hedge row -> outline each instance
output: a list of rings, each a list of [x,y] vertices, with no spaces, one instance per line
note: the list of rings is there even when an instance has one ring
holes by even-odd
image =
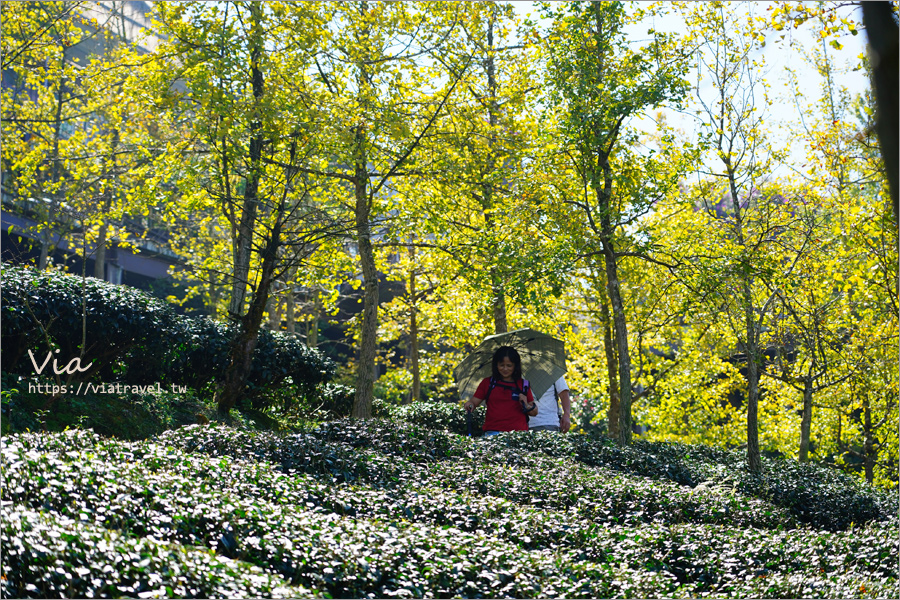
[[[897,597],[897,520],[835,533],[806,529],[765,529],[690,523],[603,524],[584,517],[572,506],[565,510],[455,488],[424,476],[392,485],[336,484],[328,474],[337,453],[313,457],[313,475],[281,472],[279,466],[259,459],[267,436],[249,436],[229,429],[192,427],[152,442],[130,443],[107,440],[85,433],[10,436],[3,439],[3,546],[13,549],[4,565],[4,597],[130,596],[135,597],[310,596],[324,594],[335,597],[455,596],[576,597],[662,597],[712,595],[735,597]],[[429,458],[427,438],[412,452],[420,457],[400,468],[428,469],[472,461],[490,446],[463,439],[463,455],[445,459]],[[540,497],[540,490],[520,469],[505,466],[505,480]],[[586,504],[600,504],[608,490],[586,487],[579,491]],[[634,477],[589,467],[579,468],[618,480],[614,485],[632,486]],[[288,444],[307,444],[316,435],[306,434],[283,439]],[[217,455],[230,449],[241,449],[250,461]],[[176,444],[181,440],[214,454],[186,452]],[[486,464],[472,464],[458,470],[471,475]],[[281,584],[253,568],[260,567],[283,578]],[[350,454],[380,454],[346,445]],[[489,464],[498,467],[508,460],[501,456]],[[380,455],[386,463],[397,462],[397,456]],[[701,497],[711,499],[717,492],[708,489]]]
[[[222,379],[228,364],[229,345],[237,331],[234,325],[213,321],[204,317],[190,317],[177,314],[170,305],[135,289],[98,280],[16,266],[2,265],[3,303],[2,333],[4,371],[34,377],[36,369],[26,351],[31,350],[39,368],[51,350],[61,368],[81,353],[84,315],[86,326],[85,358],[80,361],[82,366],[93,365],[76,382],[92,377],[107,384],[118,382],[132,385],[173,384],[199,390]],[[297,395],[310,397],[318,386],[331,378],[336,370],[333,362],[288,334],[261,330],[251,367],[246,396],[246,407],[263,408],[269,400],[265,395],[290,381]],[[52,375],[52,358],[42,374]]]
[[[802,523],[834,531],[842,530],[852,525],[885,518],[898,512],[897,497],[877,490],[840,472],[824,468],[813,463],[800,463],[794,460],[777,458],[763,458],[764,474],[751,473],[747,468],[745,451],[728,451],[707,446],[675,443],[635,441],[629,447],[620,447],[610,439],[573,435],[541,435],[513,433],[484,440],[488,444],[531,453],[539,452],[548,456],[569,458],[585,465],[602,467],[693,487],[701,484],[734,489],[741,494],[765,500],[788,510]],[[465,413],[456,405],[433,403],[419,403],[389,410],[390,417],[402,427],[407,424],[433,431],[437,435],[446,430],[460,432]],[[335,424],[328,431],[343,432],[356,439],[356,445],[371,444],[382,448],[384,439],[391,440],[391,434],[378,427],[353,430],[352,425]]]

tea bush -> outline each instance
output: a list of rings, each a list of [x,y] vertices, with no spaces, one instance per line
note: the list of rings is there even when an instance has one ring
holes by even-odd
[[[457,403],[435,402],[417,402],[405,405],[387,407],[387,417],[395,421],[436,431],[447,431],[461,435],[468,435],[469,430],[465,411]],[[474,437],[481,437],[483,433],[483,427],[486,409],[482,406],[473,411],[471,426]]]
[[[587,447],[577,437],[522,432],[480,440],[388,420],[329,422],[290,434],[239,430],[220,426],[189,426],[140,443],[109,439],[84,431],[3,436],[0,452],[4,560],[2,584],[5,597],[572,597],[897,597],[898,522],[894,511],[832,531],[801,522],[790,508],[775,505],[769,492],[758,497],[727,485],[690,486],[666,477],[663,466],[680,455],[692,477],[721,471],[701,448],[647,446],[654,460],[623,454],[627,468],[585,464]],[[800,473],[825,485],[829,479],[813,469]]]
[[[163,347],[154,344],[168,333],[176,320],[175,312],[165,303],[131,287],[114,285],[89,277],[83,278],[52,271],[38,271],[32,268],[12,266],[4,263],[2,267],[3,317],[0,321],[0,331],[3,341],[4,371],[34,376],[35,368],[27,354],[30,349],[39,368],[49,352],[61,351],[53,355],[63,368],[71,360],[80,356],[83,337],[83,315],[86,319],[85,356],[82,367],[92,363],[91,372],[112,376],[111,366],[138,345],[152,348],[152,354],[159,355]],[[43,371],[52,375],[52,358]]]
[[[199,391],[223,379],[227,367],[230,341],[236,334],[236,326],[204,318],[179,315],[169,305],[138,290],[94,279],[3,264],[2,268],[3,302],[2,334],[4,371],[29,376],[35,376],[35,369],[26,353],[30,349],[40,367],[49,352],[59,349],[59,367],[80,354],[83,330],[86,334],[84,366],[91,364],[91,370],[75,378],[77,382],[93,377],[105,383],[119,382],[132,385],[174,384]],[[320,386],[333,378],[335,364],[318,351],[310,348],[289,334],[261,329],[241,408],[263,409],[277,402],[284,404],[311,398]],[[43,372],[48,375],[52,369],[52,358]],[[290,387],[290,394],[281,393],[286,386]],[[84,312],[86,328],[81,320]]]

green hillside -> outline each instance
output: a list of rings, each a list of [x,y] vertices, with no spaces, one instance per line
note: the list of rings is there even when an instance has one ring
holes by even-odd
[[[762,477],[745,471],[743,454],[698,446],[639,443],[626,449],[584,436],[521,432],[479,440],[413,423],[408,407],[391,419],[329,422],[289,435],[216,426],[188,426],[136,443],[105,438],[88,431],[7,435],[2,439],[3,597],[699,597],[898,597],[897,498],[833,471],[791,461],[767,460]]]

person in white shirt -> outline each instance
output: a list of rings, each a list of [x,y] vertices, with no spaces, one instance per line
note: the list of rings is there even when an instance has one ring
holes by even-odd
[[[569,389],[564,377],[560,377],[537,401],[538,411],[537,416],[531,417],[528,424],[529,430],[540,430],[562,432],[567,432],[571,426],[571,406]]]

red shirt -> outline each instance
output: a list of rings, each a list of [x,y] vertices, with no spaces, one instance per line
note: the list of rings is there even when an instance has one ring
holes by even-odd
[[[510,382],[497,381],[488,398],[488,391],[490,387],[490,378],[484,378],[473,396],[480,399],[486,399],[487,408],[483,431],[505,431],[528,430],[528,425],[526,414],[522,412],[521,402],[512,399],[513,385],[521,392],[524,382],[521,378],[516,383]],[[530,385],[527,395],[529,406],[535,402]]]

